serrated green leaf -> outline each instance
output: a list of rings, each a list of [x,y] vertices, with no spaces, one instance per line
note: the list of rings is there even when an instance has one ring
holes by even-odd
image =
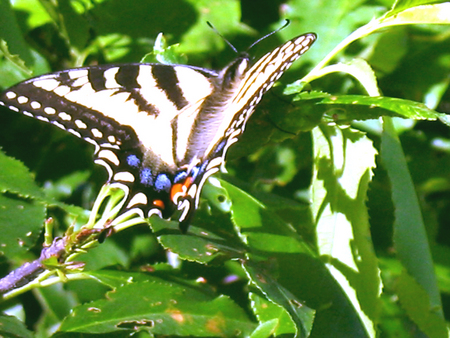
[[[252,308],[262,326],[262,324],[266,324],[265,329],[270,329],[272,334],[280,335],[283,334],[291,334],[296,332],[295,328],[291,319],[287,312],[280,306],[254,293],[250,293],[249,297],[252,303]]]
[[[175,283],[151,282],[138,283],[140,282],[126,285],[108,294],[107,300],[101,300],[77,307],[70,316],[65,319],[59,330],[69,332],[102,333],[120,330],[130,332],[143,330],[156,334],[161,334],[175,336],[197,336],[201,337],[220,336],[236,336],[241,337],[248,335],[255,329],[256,325],[250,321],[244,312],[227,297],[221,296],[213,298],[201,292]]]
[[[255,265],[247,261],[243,266],[254,284],[270,299],[277,304],[283,309],[284,314],[278,312],[278,316],[282,317],[289,314],[292,323],[285,322],[283,326],[279,328],[280,334],[287,333],[293,333],[297,336],[303,338],[310,335],[314,320],[315,311],[307,306],[297,297],[279,283],[263,270],[261,266]]]
[[[233,221],[240,231],[240,235],[243,241],[248,244],[250,251],[256,254],[250,254],[250,260],[243,263],[244,267],[252,280],[270,300],[279,305],[289,315],[295,326],[283,327],[280,332],[296,333],[301,337],[305,337],[310,333],[314,316],[314,311],[308,307],[303,305],[301,300],[282,285],[276,282],[272,276],[253,260],[257,257],[257,260],[273,258],[275,253],[300,253],[309,251],[304,242],[285,224],[278,218],[265,209],[263,204],[247,194],[226,182],[221,183],[226,188],[233,202],[232,211],[232,217]]]
[[[319,252],[328,262],[330,271],[344,290],[364,324],[368,333],[374,338],[375,334],[374,322],[378,317],[380,303],[378,299],[381,288],[381,282],[376,258],[371,243],[367,240],[370,236],[368,216],[367,209],[365,205],[368,184],[372,175],[372,171],[375,166],[375,156],[376,152],[371,141],[360,132],[348,129],[340,130],[339,128],[322,126],[313,131],[314,138],[315,160],[314,178],[311,190],[313,214],[316,220]]]
[[[403,150],[390,120],[386,118],[384,121],[384,130],[381,137],[381,156],[384,166],[388,173],[392,189],[392,198],[395,210],[394,239],[395,246],[399,259],[405,267],[409,275],[415,278],[416,280],[427,293],[430,300],[430,306],[435,308],[441,310],[442,306],[433,266],[433,262],[421,211],[412,179],[410,175]]]
[[[233,246],[233,243],[228,241],[211,231],[207,231],[204,229],[198,228],[192,225],[189,228],[189,236],[182,234],[179,229],[179,223],[177,222],[163,220],[158,217],[151,217],[151,227],[157,236],[160,243],[164,247],[179,255],[181,259],[185,259],[191,261],[195,261],[199,263],[205,264],[226,253],[233,255],[240,255],[241,248],[237,246]]]
[[[439,113],[427,107],[422,103],[403,99],[384,97],[374,97],[358,95],[344,95],[334,96],[328,95],[317,104],[324,104],[331,105],[328,114],[335,120],[345,123],[355,120],[375,119],[384,116],[407,118],[418,120],[430,120],[445,119],[447,114]],[[334,104],[336,109],[332,109]]]
[[[85,212],[81,207],[68,205],[47,196],[44,190],[37,185],[32,174],[29,171],[27,167],[23,165],[23,163],[13,158],[7,156],[0,150],[0,168],[3,168],[0,172],[0,192],[14,194],[23,197],[37,200],[46,206],[57,206],[69,213],[80,216],[80,220],[88,218]]]
[[[9,51],[7,43],[2,38],[0,41],[0,53],[10,64],[10,72],[16,75],[17,79],[15,80],[13,76],[11,76],[11,83],[5,83],[5,85],[9,85],[15,83],[12,81],[18,81],[23,79],[32,75],[32,71],[26,66],[24,61],[20,57],[16,55],[12,55]]]
[[[7,56],[15,55],[19,55],[21,60],[25,61],[28,67],[33,66],[33,59],[30,47],[26,43],[19,26],[16,17],[9,1],[0,1],[0,39],[3,40],[2,45],[2,49],[3,53]],[[5,48],[7,43],[9,53]]]
[[[9,192],[24,197],[43,199],[45,195],[42,189],[36,185],[33,177],[27,168],[19,161],[7,156],[0,150],[0,166],[2,169],[0,172],[0,192]]]
[[[0,256],[4,255],[11,258],[20,253],[23,253],[31,248],[39,237],[40,232],[43,228],[43,224],[46,214],[46,207],[41,203],[31,200],[23,199],[11,196],[0,194],[0,229],[1,233],[0,240]]]
[[[117,288],[133,283],[139,283],[151,281],[154,282],[163,282],[165,281],[156,276],[152,276],[151,274],[125,271],[105,270],[100,270],[96,271],[87,271],[86,274],[93,277],[94,279],[111,288]]]

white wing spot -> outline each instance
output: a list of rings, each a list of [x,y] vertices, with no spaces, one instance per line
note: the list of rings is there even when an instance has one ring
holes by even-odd
[[[64,130],[66,129],[65,126],[57,121],[51,121],[51,123],[55,125]],[[49,121],[48,119],[45,120]],[[39,116],[36,117],[39,118]]]
[[[27,97],[23,96],[19,96],[17,99],[18,103],[23,104],[27,103],[29,99]]]
[[[116,139],[115,136],[111,135],[109,136],[108,137],[108,141],[113,144],[116,143]]]
[[[111,179],[113,172],[110,165],[103,160],[101,159],[97,159],[93,162],[100,165],[101,165],[107,170],[109,179]],[[128,194],[128,187],[127,189],[123,189],[126,194]],[[120,185],[121,187],[121,184],[117,184]],[[113,186],[112,184],[111,187]]]
[[[157,208],[152,208],[154,209],[150,209],[147,216],[150,217],[155,214],[156,216],[157,214],[160,218],[164,218],[162,216],[161,210],[160,210]],[[145,218],[144,216],[143,218]]]
[[[76,79],[82,77],[88,76],[88,70],[86,69],[75,69],[77,70],[72,70],[68,72],[69,77],[72,79]]]
[[[49,122],[49,119],[43,116],[36,116],[37,119],[45,122]]]
[[[59,113],[58,115],[62,120],[66,121],[70,121],[72,118],[72,116],[67,113],[63,112]]]
[[[138,204],[148,205],[148,200],[146,195],[143,193],[136,193],[131,199],[128,205],[127,204],[127,208],[130,208]]]
[[[48,79],[42,79],[38,81],[33,82],[33,85],[39,88],[49,91],[55,90],[59,86],[60,82],[54,79],[50,78]]]
[[[78,132],[72,129],[67,129],[67,131],[80,138],[82,138],[81,134]]]
[[[121,148],[118,145],[114,144],[114,145],[110,143],[103,143],[99,145],[103,148],[110,148],[119,150]]]
[[[116,74],[118,73],[119,69],[119,67],[114,67],[105,71],[103,75],[105,79],[105,87],[108,88],[116,88],[120,87],[116,80]]]
[[[98,155],[98,157],[109,160],[109,161],[119,167],[120,161],[114,152],[113,152],[109,150],[101,150]]]
[[[97,128],[93,128],[91,131],[94,137],[98,138],[102,138],[103,137],[103,133],[99,130]]]
[[[135,177],[129,172],[119,172],[114,175],[114,180],[124,182],[133,182],[135,181]]]
[[[83,137],[84,140],[94,145],[95,147],[94,155],[95,154],[97,154],[100,148],[98,142],[97,142],[94,140],[88,137]],[[94,162],[96,162],[95,160]]]
[[[30,104],[33,109],[40,109],[42,106],[39,102],[35,101],[32,101]]]
[[[16,93],[15,93],[11,91],[10,91],[6,93],[6,97],[9,99],[13,99],[17,96]]]
[[[44,110],[45,113],[49,115],[53,115],[57,112],[56,111],[54,108],[50,107],[45,107]]]
[[[26,116],[33,117],[34,117],[34,115],[26,111],[21,112]]]
[[[64,96],[71,92],[71,91],[70,87],[63,85],[58,87],[53,90],[54,93],[60,96]]]
[[[18,112],[19,112],[19,109],[18,108],[13,106],[12,106],[7,107],[11,110]],[[23,113],[26,115],[24,111]],[[33,116],[32,114],[31,116]]]
[[[76,126],[80,129],[86,129],[87,127],[87,126],[83,121],[79,120],[75,120],[75,122]]]

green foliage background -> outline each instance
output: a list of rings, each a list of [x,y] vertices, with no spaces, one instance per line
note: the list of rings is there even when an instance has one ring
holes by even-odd
[[[57,276],[29,287],[30,292],[5,295],[0,307],[0,337],[156,336],[245,337],[295,336],[304,337],[447,337],[450,312],[450,220],[448,211],[450,203],[450,143],[448,126],[450,51],[450,3],[440,1],[377,1],[183,0],[157,1],[81,0],[21,0],[12,2],[0,1],[0,88],[5,88],[27,78],[56,70],[95,64],[149,61],[163,58],[219,70],[236,56],[223,39],[206,25],[207,20],[240,51],[260,37],[282,26],[287,17],[291,24],[249,50],[255,58],[301,33],[316,32],[319,40],[281,79],[281,84],[269,92],[249,122],[241,141],[229,150],[226,174],[218,175],[220,181],[206,186],[198,213],[187,236],[178,232],[176,223],[152,218],[149,225],[138,225],[109,237],[104,243],[76,259],[87,263],[83,272],[67,273],[65,284]],[[62,235],[70,224],[83,224],[107,173],[92,163],[92,146],[56,128],[0,107],[0,276],[39,256],[43,241],[43,224],[48,215],[54,218],[55,236]],[[162,51],[158,57],[153,48],[161,31],[170,47],[156,44]]]

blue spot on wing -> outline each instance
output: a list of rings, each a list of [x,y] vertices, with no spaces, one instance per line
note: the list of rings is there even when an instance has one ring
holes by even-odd
[[[129,155],[126,160],[127,160],[128,165],[132,167],[137,168],[139,166],[140,162],[139,158],[135,155]]]
[[[156,179],[154,185],[155,189],[158,191],[169,191],[171,187],[171,182],[169,178],[166,174],[159,174]]]
[[[153,178],[152,173],[150,168],[145,168],[141,170],[140,175],[140,181],[143,185],[148,186],[152,186],[153,184]]]

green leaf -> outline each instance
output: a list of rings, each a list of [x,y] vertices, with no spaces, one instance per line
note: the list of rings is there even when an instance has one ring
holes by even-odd
[[[235,304],[226,296],[211,297],[202,292],[175,283],[159,282],[137,282],[121,287],[108,294],[107,300],[99,300],[75,308],[71,316],[66,318],[62,324],[60,330],[68,332],[102,333],[120,330],[130,332],[143,330],[155,334],[161,334],[175,336],[197,336],[201,337],[222,336],[247,336],[255,329],[255,324],[250,321],[244,311]]]
[[[183,37],[181,42],[179,51],[182,53],[191,53],[196,54],[203,53],[225,48],[226,44],[206,23],[207,21],[212,23],[220,33],[225,36],[245,32],[250,30],[240,23],[241,12],[240,11],[240,2],[236,0],[225,1],[217,0],[189,0],[188,2],[195,10],[198,15],[195,23]]]
[[[277,319],[273,319],[262,323],[259,325],[251,335],[250,338],[265,338],[272,337],[273,333],[274,333],[276,328],[278,325],[278,321]]]
[[[395,246],[399,259],[405,267],[409,275],[411,275],[427,293],[430,301],[430,307],[438,309],[442,312],[442,306],[441,302],[428,241],[426,232],[417,196],[407,165],[403,150],[390,120],[386,118],[384,121],[384,130],[381,137],[381,157],[388,174],[392,189],[392,198],[395,209],[394,240]]]
[[[26,63],[28,67],[32,67],[34,63],[30,48],[25,41],[24,37],[21,32],[15,15],[11,7],[10,1],[0,1],[0,39],[6,41],[9,48],[10,54],[18,54],[22,60]],[[3,51],[5,46],[3,41],[3,47]]]
[[[229,241],[212,231],[199,228],[191,224],[189,228],[188,236],[181,233],[179,229],[179,222],[167,221],[155,216],[150,219],[150,224],[153,231],[158,236],[158,240],[162,246],[179,255],[181,259],[198,262],[204,264],[208,263],[221,256],[228,254],[235,256],[240,256],[242,248],[239,244],[233,241]]]
[[[440,308],[434,308],[430,307],[430,300],[426,291],[417,283],[415,279],[403,271],[397,282],[396,290],[398,294],[401,305],[406,311],[411,319],[417,324],[419,328],[427,337],[434,338],[448,337],[448,330],[445,321],[442,317]]]
[[[127,253],[122,248],[112,241],[106,241],[98,246],[94,248],[89,250],[86,254],[82,254],[79,259],[86,263],[85,269],[89,270],[99,270],[106,267],[111,266],[117,266],[128,267],[130,258]]]
[[[57,2],[59,17],[58,17],[60,21],[58,21],[65,34],[64,38],[68,38],[67,44],[72,47],[72,53],[77,53],[85,48],[89,38],[90,38],[89,33],[90,28],[87,21],[85,16],[78,14],[75,10],[70,1],[60,1],[62,2]]]
[[[0,172],[0,192],[9,194],[2,197],[5,198],[15,198],[11,194],[30,199],[33,199],[40,202],[46,206],[57,206],[74,215],[81,216],[80,221],[87,218],[84,210],[78,207],[65,204],[47,196],[44,190],[37,185],[32,174],[30,173],[28,168],[23,165],[20,161],[7,156],[0,150],[0,166],[2,169]],[[29,200],[26,205],[31,203]],[[80,176],[74,176],[75,179]],[[43,218],[40,223],[43,224]]]
[[[339,285],[321,261],[315,258],[309,248],[292,228],[283,222],[252,197],[225,182],[222,182],[233,202],[232,213],[233,221],[241,232],[241,237],[249,246],[248,260],[242,262],[251,280],[264,294],[268,299],[285,309],[289,314],[295,325],[299,335],[305,335],[309,332],[314,318],[313,334],[319,335],[325,332],[335,332],[336,336],[343,335],[354,337],[369,336],[366,332],[371,328],[371,321],[366,318],[366,329],[361,324],[361,316],[366,317],[364,311],[374,318],[377,314],[380,283],[375,257],[367,240],[368,227],[366,209],[360,205],[364,205],[365,191],[369,175],[365,174],[363,178],[355,206],[347,206],[348,202],[344,202],[349,217],[353,217],[356,229],[355,241],[360,255],[364,256],[363,261],[357,264],[361,272],[357,275],[334,260],[335,267],[351,279],[352,287],[357,289],[358,298],[351,297],[352,305],[347,297],[355,292],[352,288],[341,289],[347,285],[342,278],[338,279]],[[365,140],[362,134],[355,133],[346,136],[354,142],[361,138]],[[318,311],[314,317],[311,308],[319,309],[326,306],[327,311]],[[353,149],[347,150],[355,157]],[[366,155],[369,159],[374,157],[372,148],[372,156]],[[347,327],[352,327],[351,332],[347,331]],[[332,267],[333,275],[337,272]],[[316,326],[316,322],[322,323]]]
[[[185,56],[178,53],[176,50],[179,46],[179,44],[168,46],[167,41],[162,32],[157,37],[152,52],[145,55],[141,60],[142,63],[151,63],[158,62],[164,64],[184,64],[188,61]]]
[[[378,299],[381,288],[381,283],[377,261],[371,243],[367,240],[370,236],[369,223],[367,209],[365,205],[368,184],[372,176],[372,170],[375,166],[375,156],[376,152],[370,140],[365,137],[363,133],[354,130],[323,126],[313,131],[314,138],[315,160],[314,179],[311,187],[312,207],[317,226],[317,238],[320,255],[327,261],[331,273],[343,289],[361,318],[367,331],[371,337],[375,337],[375,329],[374,322],[378,319],[380,303]]]
[[[380,20],[380,22],[383,27],[396,25],[419,24],[450,24],[450,3],[446,2],[437,4],[424,5],[408,8],[398,11],[406,6],[396,6],[393,11],[387,13],[385,17]],[[433,1],[420,1],[420,3],[430,3]],[[407,6],[412,4],[410,2]]]
[[[4,255],[11,258],[19,254],[22,254],[31,248],[39,237],[46,214],[46,207],[41,203],[31,200],[8,196],[0,193],[0,228],[1,232],[0,243],[0,256]]]
[[[393,5],[391,10],[387,13],[394,12],[399,12],[406,9],[417,6],[435,3],[439,1],[433,0],[396,0]]]
[[[324,105],[331,105],[328,109],[327,115],[334,120],[345,123],[355,120],[360,120],[375,119],[384,116],[407,118],[418,120],[435,120],[439,119],[446,122],[448,118],[446,114],[440,113],[426,107],[423,103],[402,99],[386,97],[374,97],[359,95],[333,95],[323,94],[324,98],[315,104]],[[300,95],[299,98],[305,99],[309,97]]]
[[[302,56],[300,63],[305,62],[315,65],[337,45],[348,36],[357,28],[363,24],[372,20],[377,13],[381,14],[382,8],[378,8],[366,6],[364,0],[352,1],[339,0],[325,2],[296,0],[290,1],[283,11],[284,17],[290,19],[291,23],[288,27],[280,32],[280,36],[285,40],[292,38],[302,32],[314,31],[319,37],[318,42],[306,54]]]
[[[18,0],[13,2],[13,7],[16,12],[26,12],[25,23],[27,28],[31,30],[44,25],[52,22],[52,20],[45,9],[40,1],[32,0]]]
[[[291,319],[287,312],[280,306],[266,299],[255,293],[252,292],[248,295],[252,303],[252,307],[258,319],[261,324],[259,325],[265,324],[271,329],[271,333],[278,335],[287,334],[291,334],[296,332],[295,328]]]
[[[13,316],[9,316],[1,315],[0,318],[0,336],[7,338],[30,338],[35,337],[31,331],[27,330],[25,324],[17,319],[17,318]]]
[[[45,195],[41,188],[36,185],[34,178],[26,167],[19,161],[7,156],[0,150],[0,166],[2,169],[0,172],[0,192],[9,192],[24,197],[43,199]]]

